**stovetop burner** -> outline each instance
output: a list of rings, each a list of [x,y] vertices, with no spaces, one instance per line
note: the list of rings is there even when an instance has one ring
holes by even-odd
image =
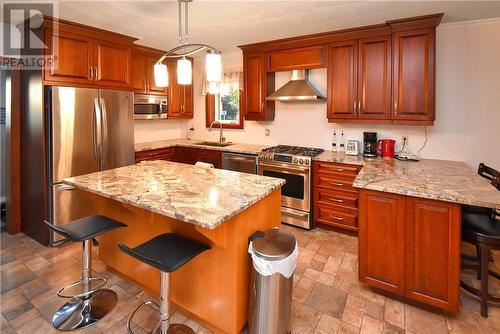
[[[266,152],[284,154],[299,155],[304,156],[313,157],[323,152],[325,150],[317,148],[312,148],[295,146],[281,145],[277,145],[279,146],[270,147],[263,150],[263,152]]]

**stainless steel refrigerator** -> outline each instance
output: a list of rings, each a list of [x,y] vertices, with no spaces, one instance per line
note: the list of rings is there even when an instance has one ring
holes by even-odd
[[[50,149],[48,155],[50,185],[48,191],[50,219],[54,225],[61,225],[78,218],[95,213],[95,209],[85,205],[87,194],[61,182],[66,178],[133,164],[134,158],[133,93],[129,92],[96,89],[52,86],[48,88],[46,105],[50,111],[50,124],[49,131]],[[52,245],[62,238],[58,235],[53,234],[50,238]]]

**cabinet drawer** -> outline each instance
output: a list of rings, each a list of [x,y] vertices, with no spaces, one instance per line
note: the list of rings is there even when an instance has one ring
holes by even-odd
[[[319,205],[318,208],[318,216],[316,220],[317,222],[325,224],[337,226],[353,230],[357,230],[357,212],[353,210],[350,212],[346,211],[342,211],[330,208],[325,206]]]
[[[335,175],[354,180],[361,168],[361,166],[352,165],[344,164],[331,163],[321,162],[315,162],[314,165],[315,173],[318,173],[328,175]]]
[[[136,163],[143,161],[152,160],[171,160],[175,151],[171,148],[162,148],[164,149],[159,149],[149,150],[137,152],[135,154],[135,159]]]
[[[326,67],[325,60],[325,46],[315,46],[313,47],[308,47],[292,49],[280,51],[275,51],[268,54],[268,64],[270,72],[284,71],[301,69],[305,69]]]
[[[323,189],[317,189],[318,193],[317,198],[319,204],[340,205],[346,207],[357,208],[358,203],[358,199],[357,195],[352,193],[340,191],[334,191]]]
[[[358,190],[352,186],[353,179],[343,177],[326,175],[317,175],[317,182],[316,187],[321,188],[325,188],[331,190],[338,190],[345,191],[356,194],[358,193]]]

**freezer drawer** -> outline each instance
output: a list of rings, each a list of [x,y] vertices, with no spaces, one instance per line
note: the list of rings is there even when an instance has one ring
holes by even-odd
[[[51,218],[52,216],[52,224],[57,226],[65,224],[73,220],[81,218],[90,215],[95,214],[95,207],[88,205],[89,201],[89,194],[84,191],[75,188],[65,184],[57,184],[52,186],[52,192],[53,204]],[[60,234],[54,233],[51,236],[51,244],[64,238]]]

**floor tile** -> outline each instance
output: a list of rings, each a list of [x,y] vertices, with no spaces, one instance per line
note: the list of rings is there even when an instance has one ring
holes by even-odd
[[[445,318],[443,314],[434,313],[412,306],[405,304],[405,329],[412,332],[416,334],[422,334],[431,333],[435,334],[446,333],[448,332]]]
[[[319,271],[309,268],[307,268],[304,273],[304,277],[325,285],[332,286],[335,280],[335,277]]]
[[[405,328],[405,323],[404,304],[398,301],[388,298],[387,297],[385,305],[384,320],[389,323],[393,325],[401,328]]]
[[[307,301],[307,305],[311,306],[320,311],[328,314],[338,319],[340,318],[344,309],[348,295],[345,292],[332,287],[321,284],[315,284]]]
[[[325,333],[329,334],[333,334],[337,333],[338,330],[340,325],[340,321],[338,319],[324,313],[323,313],[320,318],[319,322],[316,329],[320,330]]]
[[[292,304],[292,315],[291,326],[293,334],[312,334],[315,330],[322,313],[312,307],[294,301]]]
[[[27,269],[25,265],[21,264],[17,264],[11,268],[6,269],[1,271],[1,276],[2,278],[0,283],[1,289],[0,287],[0,292],[3,293],[31,281],[38,277],[34,273]]]
[[[314,281],[311,280],[305,277],[302,277],[295,288],[293,292],[293,299],[294,299],[300,302],[305,303],[307,300],[314,285]]]
[[[365,301],[358,297],[352,295],[348,295],[345,307],[341,319],[345,322],[353,325],[357,327],[361,327],[361,325],[363,318],[365,306]]]
[[[367,315],[363,317],[361,329],[360,333],[363,334],[383,334],[384,330],[384,322],[380,320]]]

